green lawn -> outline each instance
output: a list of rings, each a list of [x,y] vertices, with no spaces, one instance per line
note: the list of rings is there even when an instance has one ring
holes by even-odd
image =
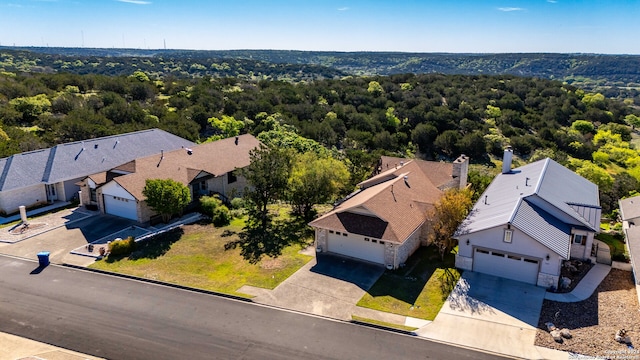
[[[360,300],[357,305],[377,310],[429,320],[433,320],[437,314],[461,274],[454,268],[454,254],[448,254],[443,262],[434,247],[421,247],[411,257],[404,268],[392,271],[386,271],[371,288]]]
[[[229,226],[222,228],[216,228],[211,225],[198,224],[185,226],[146,242],[131,257],[113,258],[95,262],[91,268],[121,273],[193,287],[240,296],[248,296],[237,292],[242,285],[249,285],[272,289],[309,261],[312,257],[298,253],[300,246],[296,245],[285,248],[282,255],[276,259],[264,258],[256,264],[251,264],[241,257],[239,249],[225,250],[224,244],[237,238],[237,234],[241,229],[242,221],[236,220]]]
[[[600,233],[596,235],[596,239],[604,242],[609,245],[611,256],[614,261],[626,261],[629,257],[624,241],[624,235],[617,233]]]

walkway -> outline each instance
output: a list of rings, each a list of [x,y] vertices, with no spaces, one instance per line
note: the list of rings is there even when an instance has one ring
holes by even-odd
[[[560,302],[576,302],[585,300],[591,296],[600,284],[609,273],[611,266],[597,263],[589,271],[573,290],[568,293],[555,293],[547,292],[544,299]]]
[[[53,210],[64,207],[70,204],[70,202],[55,201],[53,204],[31,210],[27,210],[27,217],[31,217]],[[0,216],[0,225],[20,220],[20,213],[6,217]]]

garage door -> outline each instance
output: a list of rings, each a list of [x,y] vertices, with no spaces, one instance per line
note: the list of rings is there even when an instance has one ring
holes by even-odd
[[[474,254],[473,267],[473,271],[479,272],[532,284],[536,284],[539,270],[539,260],[525,257],[504,252],[480,249],[476,249]]]
[[[377,239],[364,238],[351,236],[337,232],[329,235],[328,242],[328,251],[334,253],[347,256],[372,262],[380,264],[384,264],[384,243]]]
[[[109,214],[137,221],[136,201],[110,195],[104,194],[105,212]]]

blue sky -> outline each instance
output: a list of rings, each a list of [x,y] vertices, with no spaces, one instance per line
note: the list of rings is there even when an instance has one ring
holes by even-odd
[[[164,47],[178,49],[271,49],[349,51],[380,51],[480,53],[485,52],[534,52],[640,54],[640,32],[637,25],[640,18],[640,0],[414,0],[170,0],[0,0],[0,45],[129,48],[155,49]]]

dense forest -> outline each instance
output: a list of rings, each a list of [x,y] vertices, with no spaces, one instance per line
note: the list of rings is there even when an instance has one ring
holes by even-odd
[[[640,126],[640,112],[632,99],[621,101],[556,80],[508,75],[399,74],[384,76],[313,75],[306,81],[286,81],[244,76],[226,76],[148,73],[135,66],[133,58],[126,58],[130,67],[127,75],[82,74],[61,71],[31,71],[4,66],[0,80],[0,156],[47,147],[60,143],[156,127],[194,141],[205,142],[245,131],[290,146],[299,146],[302,138],[327,149],[347,164],[354,184],[368,175],[376,158],[383,153],[449,161],[462,153],[471,157],[473,163],[492,166],[507,145],[511,145],[523,163],[550,156],[598,184],[605,213],[613,209],[618,198],[640,188],[640,154],[634,145],[636,127]],[[24,58],[5,56],[2,63],[25,64]],[[478,183],[482,174],[472,173]]]
[[[230,76],[253,79],[270,79],[295,81],[328,78],[336,78],[346,75],[388,75],[408,73],[419,74],[498,75],[504,74],[560,80],[578,86],[587,91],[599,92],[610,98],[634,98],[640,104],[640,55],[568,54],[546,53],[478,54],[375,52],[327,52],[271,50],[237,50],[203,51],[179,50],[61,48],[36,47],[22,48],[0,47],[0,70],[13,71],[69,72],[79,74],[129,75],[136,68],[154,77],[174,76],[204,76],[223,77]]]

